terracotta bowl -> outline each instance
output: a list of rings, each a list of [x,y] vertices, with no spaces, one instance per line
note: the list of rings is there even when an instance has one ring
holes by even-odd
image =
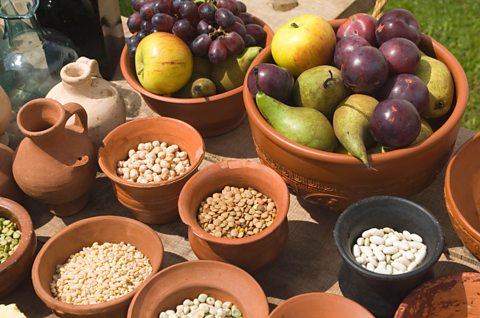
[[[177,203],[180,191],[188,179],[196,173],[205,155],[205,147],[202,137],[193,127],[182,121],[176,119],[164,117],[138,119],[125,123],[115,128],[104,138],[103,143],[99,150],[99,164],[101,169],[112,182],[114,191],[120,203],[129,208],[137,219],[147,224],[162,224],[171,222],[178,218]],[[115,173],[118,160],[125,160],[128,156],[128,150],[137,147],[139,143],[149,142],[155,140],[163,141],[169,144],[177,144],[180,149],[187,152],[191,166],[184,175],[166,182],[147,184],[143,184],[126,181]]]
[[[245,160],[232,160],[213,164],[202,169],[186,183],[180,194],[178,206],[181,219],[188,227],[188,237],[193,251],[199,259],[217,260],[230,263],[249,271],[255,271],[270,263],[279,255],[286,243],[288,235],[287,213],[289,208],[289,195],[287,186],[280,176],[272,169],[260,164]],[[272,224],[256,235],[237,239],[225,238],[218,238],[202,229],[197,220],[197,213],[201,202],[206,198],[216,192],[220,192],[227,185],[239,187],[251,187],[270,197],[276,204],[277,214]]]
[[[454,229],[464,244],[476,257],[480,259],[480,163],[477,156],[480,152],[480,133],[478,133],[467,141],[454,155],[448,164],[445,176],[444,191],[447,210]]]
[[[148,258],[152,267],[152,272],[146,280],[153,276],[160,268],[163,258],[164,249],[158,234],[148,226],[136,220],[124,217],[112,216],[99,216],[81,220],[69,225],[50,238],[40,251],[35,259],[32,270],[32,279],[34,290],[39,298],[60,317],[70,318],[79,317],[102,318],[125,317],[130,303],[133,297],[139,289],[141,285],[128,294],[104,303],[88,305],[78,305],[68,304],[54,298],[51,293],[49,285],[56,270],[56,266],[65,263],[69,256],[79,251],[84,247],[90,246],[95,242],[102,243],[106,242],[117,243],[123,242],[132,244]]]
[[[23,199],[24,195],[16,183],[12,171],[12,167],[14,156],[15,155],[14,151],[7,146],[0,143],[0,197],[5,197],[13,200],[20,203]]]
[[[205,293],[217,299],[224,301],[230,301],[240,309],[244,318],[267,318],[269,311],[267,299],[260,285],[246,272],[232,265],[215,261],[188,261],[171,266],[159,272],[143,285],[133,300],[128,311],[128,318],[158,318],[161,312],[171,309],[175,310],[176,306],[180,304],[186,299],[194,299],[201,293]]]
[[[480,289],[480,273],[470,272],[465,272],[447,276],[441,277],[423,284],[410,293],[400,305],[395,314],[394,318],[428,318],[433,317],[437,318],[472,317],[480,317],[480,299],[479,295]]]
[[[322,318],[336,318],[340,317],[359,318],[374,318],[374,316],[366,309],[357,303],[347,298],[333,294],[316,292],[318,293],[309,293],[303,294],[290,298],[283,302],[274,309],[268,318],[318,318],[320,312]]]
[[[120,68],[123,75],[132,88],[139,92],[149,107],[159,115],[176,118],[185,121],[194,127],[205,137],[217,136],[225,133],[237,127],[243,120],[245,116],[245,109],[243,105],[242,92],[242,86],[229,91],[205,98],[178,98],[158,95],[150,92],[143,88],[139,82],[135,73],[134,60],[130,58],[127,48],[125,45],[120,58]],[[256,22],[261,25],[267,33],[267,45],[270,43],[273,36],[273,32],[271,28],[261,20],[256,18]]]
[[[424,35],[419,47],[425,52],[445,62],[453,76],[456,92],[451,112],[443,118],[432,124],[436,130],[426,141],[415,146],[380,154],[375,154],[368,156],[373,169],[368,169],[357,159],[352,156],[322,151],[304,146],[289,140],[277,132],[264,120],[248,90],[244,89],[243,96],[257,153],[262,162],[276,170],[286,181],[292,191],[306,199],[320,204],[329,209],[340,211],[359,199],[374,195],[393,195],[406,197],[418,193],[429,185],[445,165],[453,149],[460,126],[460,122],[467,104],[468,94],[468,84],[466,76],[461,66],[454,56],[444,46]],[[257,65],[271,60],[271,51],[268,47],[260,53],[252,65]],[[329,21],[336,29],[344,20]]]
[[[29,274],[34,258],[37,243],[35,234],[30,216],[26,210],[19,204],[7,198],[0,197],[0,217],[9,219],[16,224],[21,233],[20,241],[14,253],[8,257],[6,261],[0,264],[0,299],[10,294]]]

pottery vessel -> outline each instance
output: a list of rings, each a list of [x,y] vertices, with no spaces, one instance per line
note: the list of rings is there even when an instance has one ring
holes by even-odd
[[[59,216],[71,215],[81,210],[88,202],[90,190],[95,179],[96,170],[94,148],[87,133],[87,115],[85,111],[79,104],[71,103],[63,105],[52,99],[37,99],[29,102],[22,107],[17,114],[17,123],[21,132],[25,137],[18,146],[13,164],[13,175],[19,187],[29,196],[48,205],[51,212]],[[68,119],[73,116],[77,116],[73,125],[65,125]]]
[[[143,88],[136,77],[134,60],[129,56],[127,46],[125,46],[122,52],[120,60],[120,67],[123,76],[133,89],[140,93],[148,106],[154,111],[162,116],[177,118],[188,123],[200,132],[203,137],[209,137],[221,135],[237,127],[244,120],[245,114],[245,110],[242,97],[242,86],[229,91],[204,98],[178,98],[158,95],[150,92]],[[262,25],[267,34],[267,47],[270,43],[273,36],[273,30],[261,20],[255,18],[256,22]]]
[[[12,171],[12,166],[14,159],[15,154],[13,150],[6,146],[0,143],[0,197],[5,197],[13,200],[20,203],[23,199],[23,194],[17,185],[13,176]]]
[[[0,87],[0,143],[3,144],[8,145],[9,138],[7,133],[6,132],[8,126],[10,122],[11,115],[12,109],[10,101],[7,94],[5,92],[1,86]]]
[[[14,253],[6,259],[6,261],[0,264],[0,299],[8,295],[29,275],[36,250],[37,241],[30,216],[26,210],[19,204],[7,198],[0,197],[0,217],[7,218],[16,224],[21,233],[20,241]]]
[[[54,298],[51,293],[49,285],[56,270],[56,266],[65,263],[69,256],[79,251],[84,247],[90,246],[95,242],[102,243],[106,242],[115,243],[129,243],[134,246],[148,258],[152,267],[152,272],[145,280],[149,280],[160,268],[163,259],[164,249],[159,236],[154,230],[142,223],[126,217],[110,216],[100,216],[81,220],[71,224],[61,230],[49,239],[41,249],[35,259],[32,269],[32,281],[35,292],[47,307],[51,308],[57,316],[67,318],[85,317],[94,318],[110,318],[125,317],[130,303],[133,297],[141,287],[139,286],[129,293],[118,298],[103,303],[87,305],[80,305],[68,304]]]
[[[188,227],[188,237],[193,251],[199,259],[217,260],[233,264],[251,272],[259,269],[274,261],[283,249],[287,241],[288,235],[288,226],[287,215],[289,207],[289,195],[287,186],[280,176],[272,169],[254,162],[243,160],[231,160],[213,164],[202,169],[186,183],[180,194],[178,202],[178,207],[181,219]],[[197,215],[201,202],[214,193],[219,192],[227,185],[246,188],[251,187],[269,197],[276,203],[277,214],[272,224],[257,234],[247,237],[233,239],[229,238],[219,238],[207,232],[198,224]]]
[[[179,120],[165,117],[157,117],[132,120],[119,126],[110,132],[105,138],[102,146],[99,150],[99,166],[112,183],[115,194],[120,203],[129,209],[138,220],[150,224],[162,224],[171,222],[178,219],[178,213],[177,204],[180,191],[184,185],[197,171],[205,155],[205,146],[201,135],[191,126]],[[170,144],[177,144],[180,150],[187,152],[191,165],[186,173],[174,179],[165,182],[144,184],[128,181],[118,176],[116,171],[118,161],[127,159],[129,149],[136,149],[139,143],[151,142],[156,140]]]
[[[456,93],[451,110],[446,116],[431,122],[435,132],[425,141],[415,146],[396,150],[385,153],[369,155],[369,159],[372,169],[366,168],[364,164],[353,156],[322,151],[307,147],[294,142],[281,135],[266,122],[259,111],[248,89],[244,89],[243,96],[257,153],[261,162],[275,169],[286,181],[293,192],[307,200],[319,204],[325,208],[340,211],[356,201],[374,195],[393,195],[407,197],[418,193],[429,185],[443,168],[452,152],[467,103],[468,95],[468,82],[465,73],[456,58],[438,42],[424,35],[419,46],[426,54],[436,57],[447,65],[451,72],[455,85]],[[271,61],[270,48],[265,48],[252,64],[256,65],[263,62]],[[345,20],[334,20],[329,22],[336,29]]]
[[[263,290],[253,277],[239,268],[229,264],[213,261],[189,261],[173,265],[159,272],[140,289],[133,299],[128,311],[128,318],[158,318],[160,313],[169,309],[174,309],[186,299],[194,299],[201,293],[205,293],[224,302],[229,300],[240,309],[244,318],[267,318],[269,312],[267,299]]]
[[[75,102],[81,105],[86,110],[88,117],[88,134],[97,149],[100,145],[102,140],[112,129],[126,121],[126,111],[124,101],[115,87],[114,87],[106,80],[101,77],[97,61],[84,57],[80,57],[75,61],[63,67],[60,73],[62,81],[51,89],[45,97],[52,98],[63,104]]]
[[[480,260],[480,163],[477,156],[480,152],[480,133],[477,134],[464,143],[461,147],[452,157],[447,167],[445,175],[444,190],[445,200],[449,217],[455,231],[469,251]]]
[[[401,301],[407,296],[409,292],[422,283],[433,277],[433,266],[439,258],[444,248],[444,240],[442,228],[436,219],[423,207],[411,201],[402,198],[389,196],[378,196],[364,199],[349,206],[338,218],[334,230],[334,239],[339,254],[343,262],[338,275],[339,285],[343,295],[357,302],[369,310],[378,318],[387,318],[392,317]],[[375,273],[361,266],[356,260],[352,251],[353,246],[364,231],[373,227],[380,228],[389,227],[400,232],[404,230],[420,235],[423,239],[423,244],[427,245],[427,252],[424,260],[411,271],[400,274],[391,275]]]

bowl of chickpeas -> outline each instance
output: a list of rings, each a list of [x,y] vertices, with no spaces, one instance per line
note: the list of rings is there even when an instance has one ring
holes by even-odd
[[[148,224],[163,224],[171,222],[179,217],[177,207],[178,197],[183,186],[197,171],[205,155],[205,146],[202,138],[196,129],[184,122],[176,119],[164,117],[138,119],[125,123],[115,128],[105,137],[99,150],[99,166],[106,176],[111,180],[114,192],[120,203],[129,209],[138,220]]]

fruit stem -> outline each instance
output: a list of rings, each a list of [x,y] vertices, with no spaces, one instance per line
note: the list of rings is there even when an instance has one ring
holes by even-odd
[[[323,86],[323,88],[327,88],[339,80],[335,78],[334,79],[333,74],[331,70],[328,70],[329,74],[330,74],[330,78],[328,78],[324,81]]]
[[[299,28],[298,24],[297,24],[294,22],[292,22],[291,25],[293,28]]]

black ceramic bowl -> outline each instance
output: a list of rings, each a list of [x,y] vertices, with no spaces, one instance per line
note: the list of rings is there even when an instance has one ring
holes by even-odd
[[[339,274],[339,284],[343,295],[356,301],[368,309],[377,317],[392,317],[401,301],[416,287],[433,276],[432,268],[440,256],[444,246],[443,232],[439,223],[425,208],[413,202],[402,198],[390,196],[375,196],[357,202],[348,207],[339,217],[334,228],[334,237],[337,249],[343,261]],[[356,262],[352,249],[358,237],[366,230],[373,227],[381,228],[388,227],[400,232],[404,230],[419,234],[423,239],[423,243],[427,245],[427,254],[422,262],[414,270],[402,274],[390,275],[375,273],[364,268]]]

